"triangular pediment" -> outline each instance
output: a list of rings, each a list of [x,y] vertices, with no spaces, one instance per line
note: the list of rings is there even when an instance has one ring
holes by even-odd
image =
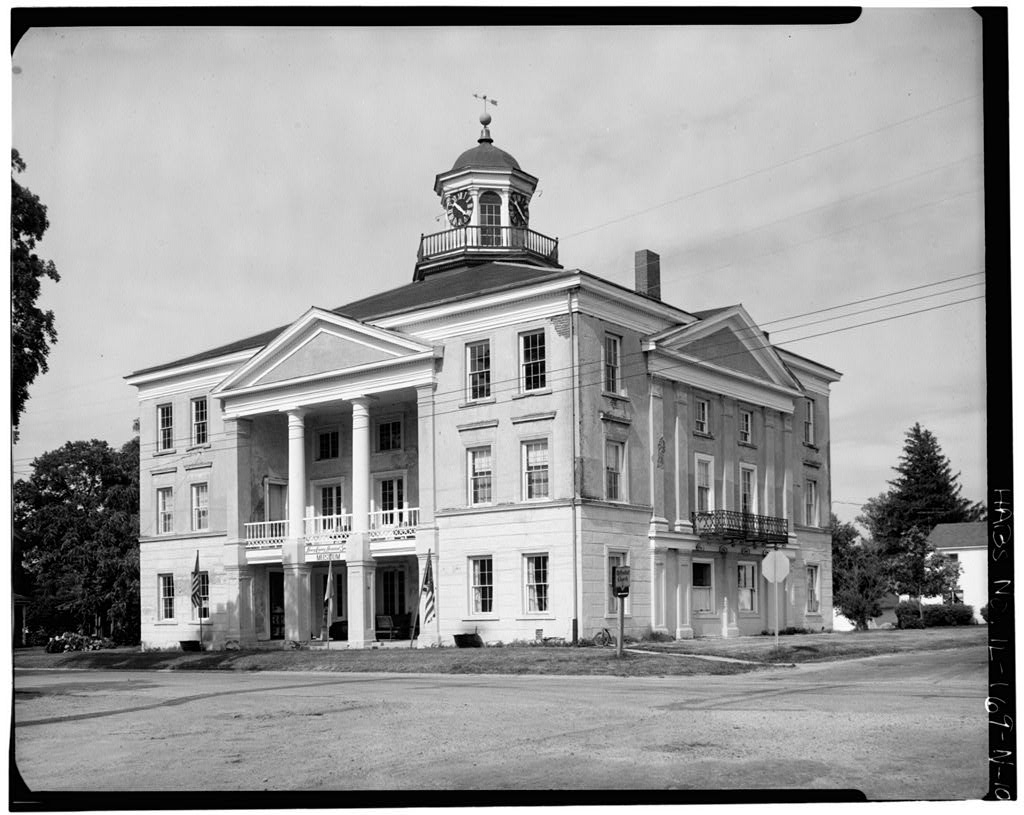
[[[731,371],[778,386],[791,389],[799,389],[799,385],[763,332],[750,317],[742,306],[733,306],[716,312],[695,323],[666,330],[648,338],[653,347],[707,366]]]
[[[393,364],[403,359],[432,352],[432,346],[407,336],[366,324],[350,318],[314,307],[277,336],[243,366],[214,389],[215,393],[310,379]]]

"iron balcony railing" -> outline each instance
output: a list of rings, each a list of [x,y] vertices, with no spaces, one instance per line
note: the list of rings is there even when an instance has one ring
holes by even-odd
[[[694,512],[691,516],[695,533],[700,536],[714,538],[755,542],[785,543],[788,538],[788,520],[783,518],[759,515],[737,511],[716,510],[708,512]]]
[[[525,228],[496,226],[467,226],[422,236],[417,257],[419,263],[446,255],[460,253],[486,255],[490,253],[506,252],[510,249],[523,251],[554,263],[558,263],[558,240]]]

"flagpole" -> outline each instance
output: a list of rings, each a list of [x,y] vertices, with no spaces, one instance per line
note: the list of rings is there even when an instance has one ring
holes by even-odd
[[[410,648],[413,648],[413,643],[418,639],[416,636],[416,627],[419,621],[420,615],[420,607],[422,600],[422,596],[425,577],[425,571],[421,576],[420,588],[417,594],[416,605],[416,612],[413,618],[410,630]]]

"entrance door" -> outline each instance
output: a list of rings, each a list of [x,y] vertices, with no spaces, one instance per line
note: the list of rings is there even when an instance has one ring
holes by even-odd
[[[287,520],[287,485],[279,483],[269,483],[267,486],[267,501],[265,510],[267,521],[280,521]]]
[[[381,578],[381,587],[380,614],[401,615],[406,614],[406,578],[405,569],[396,567],[377,568]]]
[[[269,572],[270,637],[274,640],[283,640],[285,635],[284,593],[283,572]]]

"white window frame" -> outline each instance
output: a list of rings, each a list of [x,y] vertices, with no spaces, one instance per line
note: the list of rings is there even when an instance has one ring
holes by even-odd
[[[753,411],[742,409],[744,410],[740,410],[739,435],[739,440],[744,443],[749,444],[753,444]]]
[[[690,599],[694,614],[713,614],[717,613],[716,604],[717,603],[715,585],[715,561],[712,559],[702,559],[694,558],[691,567],[691,598],[695,598],[697,588],[710,588],[710,593],[709,609],[698,609],[694,600]],[[699,587],[694,583],[696,570],[692,567],[698,565],[707,565],[710,577],[710,586],[706,587]]]
[[[621,337],[607,332],[604,337],[604,345],[602,350],[603,362],[602,370],[603,376],[602,382],[604,391],[609,393],[620,394],[622,390],[621,365]]]
[[[702,398],[697,398],[695,403],[694,420],[694,431],[700,433],[710,436],[710,400]]]
[[[739,465],[739,478],[740,500],[739,507],[741,512],[743,512],[743,481],[745,473],[750,473],[750,507],[748,513],[754,515],[758,514],[758,485],[757,466],[744,463]]]
[[[209,403],[206,396],[191,398],[190,405],[191,431],[191,446],[195,447],[200,446],[208,446],[210,437],[209,432]],[[202,409],[202,419],[197,417],[198,410],[201,405]]]
[[[489,554],[469,556],[467,560],[467,572],[469,593],[468,600],[468,615],[472,617],[490,617],[495,616],[495,594],[494,561],[493,555]],[[488,561],[490,583],[477,582],[477,574],[476,563]],[[483,609],[484,589],[489,589],[489,600],[490,608]]]
[[[157,420],[157,452],[168,452],[174,450],[174,434],[173,403],[163,403],[156,406]],[[165,408],[166,410],[167,423],[165,425]]]
[[[820,525],[820,517],[819,498],[817,486],[817,481],[813,479],[805,479],[805,525],[816,527]]]
[[[374,421],[374,452],[386,453],[399,452],[404,451],[406,443],[404,421],[404,416],[400,414],[395,414],[388,416],[382,416]],[[390,425],[393,424],[398,424],[399,443],[397,447],[382,448],[380,444],[381,440],[380,436],[381,428],[385,425]]]
[[[492,397],[492,367],[491,344],[490,339],[483,339],[467,343],[465,355],[466,365],[466,401],[473,402],[487,400]],[[473,350],[481,347],[486,347],[487,355],[487,367],[473,371]],[[474,376],[478,376],[486,372],[486,385],[474,385]],[[474,390],[486,392],[476,394]]]
[[[529,616],[551,616],[551,560],[548,552],[532,552],[523,554],[522,566],[523,572],[523,612]],[[535,558],[545,558],[545,579],[543,583],[537,582],[529,583],[530,571],[530,561]],[[531,602],[530,591],[531,586],[544,586],[544,608],[530,609]],[[540,596],[538,593],[537,598],[539,607]]]
[[[617,616],[618,610],[617,604],[618,600],[614,593],[613,578],[613,565],[630,566],[629,550],[606,547],[604,560],[605,566],[605,584],[607,588],[607,596],[605,616],[610,617]],[[624,606],[624,616],[631,616],[631,598],[627,595]],[[621,558],[620,562],[612,563],[613,558]]]
[[[190,503],[191,531],[206,531],[210,530],[209,505],[209,482],[195,482],[190,485]],[[197,504],[197,498],[200,499]]]
[[[806,566],[806,577],[807,585],[805,609],[807,614],[821,614],[821,594],[820,590],[821,572],[820,564],[814,563],[808,563]],[[813,608],[811,601],[813,596],[814,601]]]
[[[210,620],[210,597],[209,574],[208,570],[199,572],[201,605],[198,608],[190,603],[192,620]]]
[[[815,400],[808,397],[805,401],[804,439],[803,440],[805,444],[811,445],[815,445]]]
[[[344,502],[345,479],[336,477],[335,478],[317,479],[310,482],[312,498],[314,502],[313,515],[321,517],[329,517],[323,510],[323,496],[324,490],[335,490],[338,499],[336,511],[333,515],[344,515],[346,510]]]
[[[628,502],[626,475],[628,471],[626,463],[626,442],[606,438],[604,447],[605,493],[605,500],[612,502]],[[609,468],[609,448],[617,449],[618,464],[619,468],[616,472]],[[612,471],[617,473],[618,494],[613,496],[609,487],[609,475]]]
[[[175,614],[175,592],[174,575],[169,573],[158,573],[157,610],[158,620],[165,622],[173,621],[176,619]]]
[[[288,520],[289,508],[289,485],[287,479],[283,479],[274,477],[267,477],[264,482],[264,521],[268,522],[273,520],[284,521]],[[270,519],[271,504],[270,495],[272,487],[284,487],[283,503],[284,517],[279,519]]]
[[[737,608],[740,613],[749,614],[759,614],[759,570],[756,562],[739,560],[737,564],[737,585],[738,589]],[[742,609],[741,598],[744,592],[748,593],[750,608]],[[743,576],[745,571],[749,584],[743,586]]]
[[[340,458],[341,450],[341,431],[339,426],[323,426],[316,429],[314,436],[314,440],[313,461],[325,461],[336,460]],[[321,455],[322,449],[322,438],[328,436],[328,456]],[[330,435],[337,435],[336,453],[331,455]]]
[[[552,470],[551,465],[551,449],[550,440],[546,437],[522,439],[520,443],[521,459],[521,495],[524,502],[546,501],[551,499]],[[528,463],[530,446],[543,444],[546,452],[546,461],[545,465],[546,477],[545,495],[530,496]]]
[[[403,469],[372,474],[371,512],[384,511],[383,502],[383,482],[400,480],[402,484],[402,496],[400,505],[388,510],[397,514],[393,521],[401,524],[406,522],[410,506],[408,489],[409,485],[408,471]]]
[[[715,480],[714,457],[705,454],[695,453],[694,458],[694,511],[699,512],[715,512]],[[706,509],[700,509],[700,462],[706,462],[708,466],[708,475],[709,479],[708,490],[708,504]]]
[[[158,487],[156,491],[156,535],[162,535],[174,534],[174,489],[171,485],[170,486]],[[168,522],[165,529],[165,520]]]
[[[466,453],[467,469],[467,504],[473,506],[484,506],[494,504],[494,453],[492,444],[478,445],[467,449]],[[477,490],[477,479],[483,479],[485,476],[487,481],[488,500],[476,500]],[[481,470],[478,475],[475,466],[476,460],[475,456],[485,452],[489,460],[489,468],[485,471]]]
[[[518,336],[519,384],[520,393],[528,393],[548,390],[547,367],[548,358],[547,354],[548,346],[545,328],[541,327],[520,332]],[[527,362],[526,357],[526,338],[540,336],[542,343],[542,353],[540,359]],[[527,365],[540,365],[539,383],[528,388],[527,375]],[[533,378],[539,377],[534,373]]]

